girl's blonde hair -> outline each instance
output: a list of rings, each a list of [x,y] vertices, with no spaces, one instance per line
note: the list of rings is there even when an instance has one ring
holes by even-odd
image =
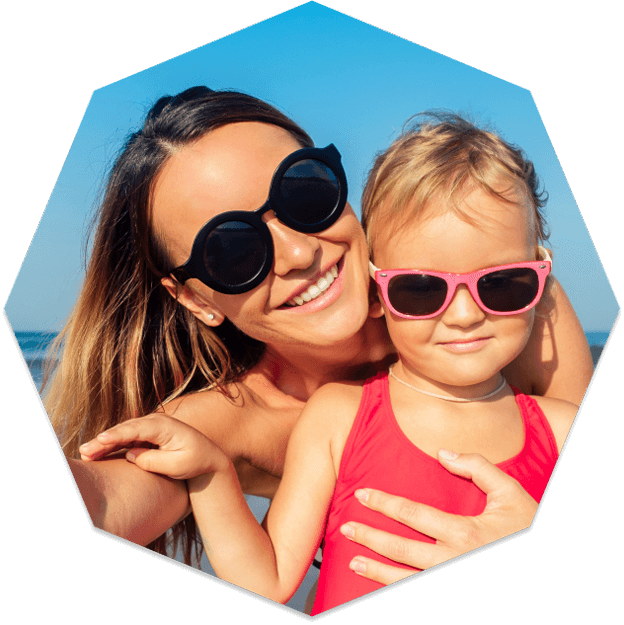
[[[387,150],[377,155],[367,180],[362,199],[362,219],[372,259],[375,242],[383,232],[384,242],[424,211],[429,201],[436,199],[444,200],[459,213],[462,218],[470,222],[473,218],[458,207],[460,197],[477,187],[507,202],[506,191],[513,189],[523,195],[533,213],[537,237],[540,243],[547,239],[546,223],[542,211],[547,199],[546,193],[542,190],[533,165],[520,149],[507,143],[495,133],[480,129],[457,114],[442,112],[427,112],[415,116],[408,121],[402,133]],[[501,192],[501,185],[505,185],[505,190]]]
[[[230,123],[252,121],[273,124],[288,130],[303,148],[313,146],[312,140],[302,129],[272,106],[245,94],[226,91],[216,92],[204,87],[194,87],[179,94],[160,98],[148,113],[143,128],[130,136],[113,166],[95,221],[96,227],[82,291],[67,322],[55,342],[43,380],[44,404],[67,457],[78,457],[78,447],[102,431],[125,420],[148,414],[182,393],[214,388],[227,394],[227,386],[256,364],[263,353],[264,345],[242,333],[227,320],[218,329],[207,328],[165,290],[160,281],[174,268],[151,226],[152,185],[167,159],[177,150],[196,141],[210,131]],[[198,563],[202,548],[191,516],[149,546],[162,554],[182,540],[185,559],[189,564],[193,553]]]

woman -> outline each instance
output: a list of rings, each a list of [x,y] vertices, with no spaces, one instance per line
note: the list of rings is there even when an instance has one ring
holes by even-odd
[[[369,317],[369,287],[366,245],[361,227],[346,199],[346,182],[335,149],[311,150],[312,141],[298,126],[268,105],[246,95],[197,87],[158,101],[149,113],[143,129],[131,136],[113,168],[103,202],[83,291],[62,336],[63,358],[46,397],[46,405],[95,525],[133,541],[165,551],[164,532],[174,524],[173,538],[184,538],[187,562],[195,536],[185,483],[144,472],[121,458],[89,463],[116,450],[103,436],[80,447],[82,461],[76,459],[79,445],[119,421],[149,413],[162,412],[190,424],[216,442],[234,461],[244,492],[271,498],[281,475],[287,440],[306,399],[324,382],[364,378],[387,366],[394,358],[383,321]],[[484,491],[497,493],[481,519],[459,519],[376,492],[368,505],[422,529],[438,540],[438,555],[424,562],[413,544],[360,526],[354,539],[385,555],[422,569],[530,525],[537,504],[511,480],[478,456],[458,457],[457,472],[474,480]],[[506,371],[507,379],[524,392],[564,398],[579,403],[592,373],[591,360],[582,330],[562,289],[558,289],[552,315],[537,323],[526,350]],[[399,578],[405,571],[370,563],[367,575],[386,584]],[[319,207],[326,192],[331,196],[327,212],[306,221]],[[296,212],[311,196],[314,200],[302,215]],[[304,186],[313,181],[314,193]]]

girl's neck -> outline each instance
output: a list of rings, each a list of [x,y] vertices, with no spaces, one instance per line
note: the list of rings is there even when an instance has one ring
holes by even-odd
[[[273,385],[276,390],[301,401],[306,401],[321,386],[327,383],[348,380],[363,380],[388,367],[397,357],[388,335],[384,319],[374,319],[369,317],[364,326],[353,336],[340,343],[325,347],[303,345],[299,346],[268,345],[265,353],[261,360],[251,373],[262,376]]]
[[[406,390],[438,400],[454,403],[476,403],[495,397],[504,387],[505,381],[500,371],[486,380],[471,385],[453,385],[435,380],[424,375],[415,369],[407,365],[399,358],[392,371],[394,379]]]

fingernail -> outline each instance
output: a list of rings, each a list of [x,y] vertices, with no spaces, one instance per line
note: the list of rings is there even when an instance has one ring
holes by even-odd
[[[340,528],[341,533],[348,538],[353,538],[355,533],[355,529],[354,528],[351,524],[348,523],[343,525]]]
[[[438,453],[442,457],[448,460],[454,460],[458,458],[459,454],[453,451],[451,451],[444,449],[440,449]]]
[[[364,503],[368,501],[369,497],[369,494],[367,490],[361,489],[359,489],[355,491],[354,496],[360,501]]]
[[[366,571],[366,565],[365,561],[361,560],[358,558],[354,558],[350,563],[349,565],[350,569],[357,573],[365,573]]]
[[[108,438],[110,436],[109,432],[103,432],[99,434],[98,434],[97,438]]]

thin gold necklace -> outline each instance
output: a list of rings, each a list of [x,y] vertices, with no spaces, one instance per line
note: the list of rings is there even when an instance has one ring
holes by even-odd
[[[413,390],[426,395],[443,400],[455,402],[473,402],[487,399],[499,393],[506,385],[506,380],[503,378],[500,385],[494,390],[486,395],[474,398],[462,398],[440,395],[420,389],[406,382],[398,377],[393,371],[394,364],[389,367],[389,373],[395,380]]]

